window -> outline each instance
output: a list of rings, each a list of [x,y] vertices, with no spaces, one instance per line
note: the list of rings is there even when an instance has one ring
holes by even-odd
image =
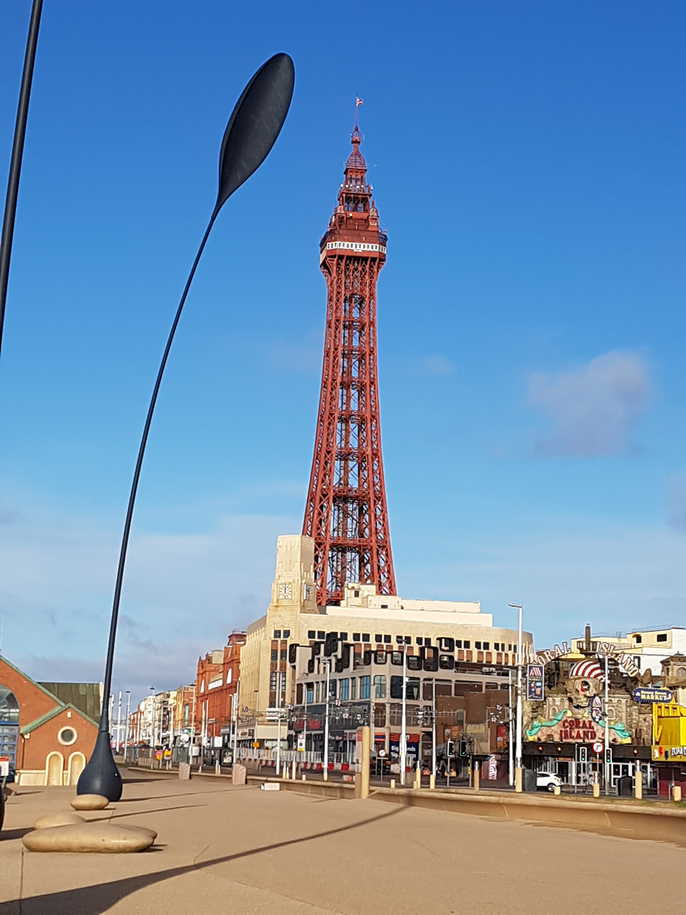
[[[376,703],[374,706],[374,726],[378,728],[385,727],[386,721],[386,711],[384,703]]]
[[[340,701],[344,701],[349,699],[349,690],[350,682],[348,678],[340,679],[339,694]]]
[[[356,598],[360,596],[360,592],[357,588],[355,591],[354,589],[354,597],[356,597]]]
[[[339,634],[340,640],[342,640],[344,641],[348,639],[348,633],[346,632],[340,632]]]
[[[401,643],[403,642],[403,636],[399,635],[397,635],[396,638],[396,642],[400,644]]]
[[[276,649],[272,649],[271,652],[271,661],[275,663],[278,659],[278,650]]]
[[[363,633],[362,636],[362,641],[365,642],[370,642],[371,638],[369,633]]]
[[[455,643],[456,648],[461,649],[462,647],[462,641],[461,639],[457,639],[456,638]]]
[[[639,634],[635,634],[633,637],[636,644],[641,644],[642,642],[642,636]]]
[[[380,607],[382,609],[388,609],[388,604],[381,604]]]
[[[314,685],[310,683],[306,683],[306,701],[309,705],[314,702]]]
[[[464,646],[462,646],[466,649],[469,649],[471,644],[469,639],[464,641]]]
[[[423,644],[423,637],[417,637],[416,640],[416,644],[420,646]]]
[[[77,741],[77,733],[72,727],[63,727],[58,733],[58,739],[61,744],[69,746]]]
[[[418,678],[407,678],[406,699],[411,701],[415,701],[419,700],[420,681]],[[402,676],[391,676],[390,697],[396,699],[402,699]]]
[[[360,677],[360,699],[370,699],[370,675]]]
[[[325,632],[321,630],[318,630],[317,633],[317,638],[321,640],[323,640],[325,637]]]
[[[359,642],[360,640],[360,634],[359,632],[357,633],[353,633],[353,641],[355,642]]]
[[[308,633],[308,639],[315,639],[316,637],[316,632],[313,630],[309,630]]]
[[[656,641],[659,642],[667,642],[667,634],[665,633],[661,633],[657,635]]]
[[[284,629],[282,632],[282,638],[286,639],[290,637],[290,630],[288,629]]]
[[[381,643],[383,640],[383,636],[380,634],[375,634],[375,642],[377,643]]]
[[[273,638],[276,639],[280,639],[281,637],[281,630],[274,630],[273,634]]]
[[[374,699],[382,699],[386,697],[386,675],[374,675]]]
[[[482,648],[482,644],[481,641],[475,641],[475,648],[479,650],[483,649]]]
[[[425,638],[424,644],[426,645],[424,646],[432,646],[432,639],[430,638]]]
[[[357,699],[357,678],[353,677],[350,680],[350,699],[353,700]]]
[[[319,703],[321,699],[321,685],[322,685],[318,680],[315,685],[315,703]]]
[[[483,649],[485,650],[489,650],[490,648],[490,643],[488,642],[483,642]]]
[[[303,684],[296,684],[296,704],[300,705],[303,701]]]

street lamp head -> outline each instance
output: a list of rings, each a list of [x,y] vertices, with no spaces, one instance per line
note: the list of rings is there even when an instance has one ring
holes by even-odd
[[[260,166],[272,148],[283,126],[292,98],[294,86],[294,65],[290,55],[279,53],[267,60],[249,81],[236,104],[227,124],[221,147],[219,166],[219,184],[215,212],[219,210],[236,189],[242,185]]]
[[[519,603],[509,602],[508,605],[509,607],[517,609],[523,609],[523,605]]]

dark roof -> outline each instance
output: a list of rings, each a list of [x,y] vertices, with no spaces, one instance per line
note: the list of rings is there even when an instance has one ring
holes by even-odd
[[[97,721],[100,715],[101,683],[55,682],[41,682],[40,685],[51,692],[63,703],[70,704],[81,711],[92,719]]]

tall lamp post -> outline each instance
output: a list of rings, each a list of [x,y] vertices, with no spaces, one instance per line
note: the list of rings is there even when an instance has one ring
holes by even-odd
[[[522,641],[522,628],[523,604],[509,603],[510,607],[518,611],[517,671],[516,676],[516,694],[517,698],[516,719],[515,777],[515,792],[521,792],[523,787],[522,782],[522,732],[523,728],[522,683],[522,654],[523,650]]]
[[[33,0],[32,10],[27,41],[15,127],[5,203],[0,251],[0,351],[2,347],[3,329],[10,263],[19,186],[30,97],[31,91],[43,0]]]
[[[137,491],[150,428],[161,383],[173,341],[194,276],[211,231],[222,207],[233,193],[258,169],[269,153],[281,130],[291,102],[294,85],[294,68],[292,59],[288,55],[281,53],[273,56],[256,72],[243,91],[228,121],[220,150],[218,191],[216,201],[187,278],[164,349],[149,405],[137,456],[124,525],[115,584],[104,678],[104,694],[109,695],[111,682],[118,616],[129,539]],[[122,787],[121,777],[113,758],[107,732],[109,725],[107,714],[103,709],[96,746],[77,783],[77,794],[92,793],[104,795],[114,802],[121,797]]]

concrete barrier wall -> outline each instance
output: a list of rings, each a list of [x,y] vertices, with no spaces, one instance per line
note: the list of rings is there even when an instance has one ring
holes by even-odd
[[[282,790],[287,790],[312,796],[319,796],[342,799],[353,799],[355,795],[355,788],[353,784],[337,782],[309,781],[282,779],[272,777],[248,776],[247,780],[249,784],[258,785],[264,782],[276,782],[280,784]]]
[[[611,803],[563,800],[546,796],[512,796],[494,797],[475,794],[453,794],[437,791],[394,790],[376,787],[370,796],[376,799],[404,805],[504,820],[516,820],[556,827],[571,828],[629,838],[667,841],[686,846],[686,810],[673,810],[651,807],[636,807],[619,803]]]

